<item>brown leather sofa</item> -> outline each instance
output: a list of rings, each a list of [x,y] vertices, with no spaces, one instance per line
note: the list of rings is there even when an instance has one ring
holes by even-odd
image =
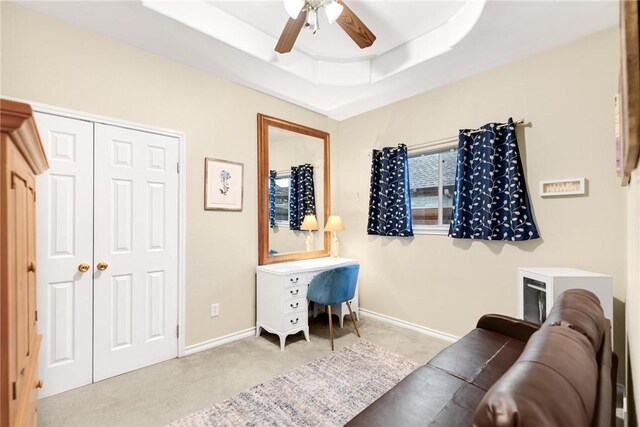
[[[349,422],[348,426],[602,426],[615,425],[615,381],[618,361],[611,349],[610,321],[605,318],[597,297],[591,292],[574,289],[565,292],[558,297],[545,323],[541,326],[505,316],[489,314],[479,320],[476,328],[412,373]]]

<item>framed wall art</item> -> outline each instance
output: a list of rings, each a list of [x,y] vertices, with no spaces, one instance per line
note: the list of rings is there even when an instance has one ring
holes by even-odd
[[[241,211],[243,199],[243,163],[235,162],[212,158],[205,158],[205,177],[204,210],[213,210]]]
[[[583,195],[586,193],[585,177],[578,178],[555,180],[540,181],[540,196],[543,197],[564,196],[577,195]]]

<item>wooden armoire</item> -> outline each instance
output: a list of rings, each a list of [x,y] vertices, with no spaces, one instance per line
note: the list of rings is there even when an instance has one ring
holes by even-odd
[[[38,354],[42,336],[37,333],[35,223],[35,205],[36,195],[35,176],[48,168],[48,164],[29,105],[0,98],[0,124],[1,130],[0,153],[0,426],[28,426],[37,425],[37,391],[42,385],[38,376]]]

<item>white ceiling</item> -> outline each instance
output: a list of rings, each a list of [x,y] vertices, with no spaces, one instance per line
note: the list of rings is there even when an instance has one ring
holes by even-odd
[[[602,1],[420,1],[344,0],[378,37],[373,46],[361,51],[336,24],[329,25],[323,16],[320,30],[314,35],[303,29],[291,53],[280,55],[272,50],[288,18],[281,1],[150,0],[144,4],[139,1],[42,1],[18,0],[21,5],[261,91],[340,120],[542,51],[616,25],[618,20],[618,1]]]

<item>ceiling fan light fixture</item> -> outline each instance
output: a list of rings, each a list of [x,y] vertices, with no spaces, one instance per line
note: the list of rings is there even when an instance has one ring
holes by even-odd
[[[336,1],[334,0],[329,2],[324,5],[324,9],[329,22],[332,23],[336,21],[338,17],[342,14],[344,7]]]
[[[297,19],[300,12],[304,6],[306,1],[302,0],[284,0],[284,3],[285,9],[290,17],[293,19]]]
[[[313,34],[315,34],[319,28],[318,14],[317,9],[309,9],[307,13],[306,19],[304,24],[305,28],[312,30]]]

